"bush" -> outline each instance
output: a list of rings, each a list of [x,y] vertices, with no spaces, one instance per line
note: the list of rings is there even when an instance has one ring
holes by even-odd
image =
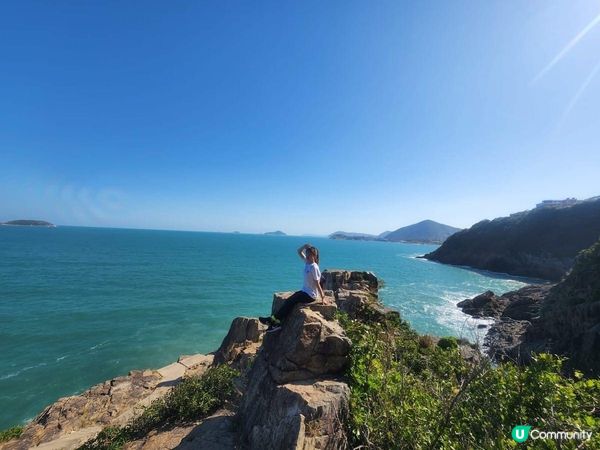
[[[353,342],[350,366],[347,373],[351,389],[350,410],[347,425],[348,436],[352,447],[398,449],[427,449],[510,448],[517,445],[511,438],[511,430],[516,425],[525,424],[548,431],[593,431],[592,440],[582,443],[590,448],[600,448],[600,418],[597,409],[600,404],[600,380],[584,379],[579,372],[574,379],[561,376],[562,359],[548,354],[537,355],[531,365],[522,367],[506,362],[495,367],[485,360],[476,364],[467,363],[460,355],[456,339],[446,339],[444,344],[433,346],[423,345],[423,339],[404,322],[363,322],[342,317],[340,321]],[[527,441],[531,448],[558,448],[555,441]],[[560,441],[560,448],[577,448],[583,441]]]
[[[2,431],[0,431],[0,443],[4,442],[20,437],[23,431],[23,427],[21,426],[14,426],[12,427]]]
[[[458,342],[456,338],[452,337],[444,337],[439,340],[437,346],[444,350],[446,350],[456,348],[458,348]]]
[[[150,431],[171,423],[199,420],[210,414],[234,397],[235,391],[233,380],[239,373],[226,365],[208,369],[202,377],[187,377],[163,397],[156,400],[146,407],[141,414],[130,420],[128,424],[123,427],[108,427],[103,430],[93,439],[85,443],[80,449],[91,450],[118,450],[127,442],[143,437]]]

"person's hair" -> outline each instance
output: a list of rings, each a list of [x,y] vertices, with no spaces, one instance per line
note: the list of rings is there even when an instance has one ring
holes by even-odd
[[[314,259],[317,264],[319,264],[319,252],[317,248],[313,246],[311,246],[307,248],[307,253],[314,255]]]

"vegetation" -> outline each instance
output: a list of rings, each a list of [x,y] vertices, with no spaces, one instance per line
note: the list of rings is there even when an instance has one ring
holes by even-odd
[[[429,336],[420,336],[398,317],[382,321],[352,320],[342,315],[339,319],[353,342],[350,366],[347,373],[351,389],[350,412],[347,422],[347,430],[352,448],[387,449],[500,449],[520,446],[524,448],[600,448],[600,380],[583,378],[577,371],[573,379],[561,375],[562,359],[546,354],[537,355],[531,365],[522,368],[509,362],[494,367],[484,359],[477,363],[466,362],[461,356],[458,342],[451,337],[437,342]],[[510,436],[515,425],[528,425],[543,431],[593,431],[591,440],[531,440],[519,445]]]
[[[99,433],[97,437],[84,444],[80,449],[91,450],[116,450],[121,448],[125,443],[142,437],[152,430],[176,422],[187,422],[202,419],[216,410],[235,396],[235,389],[232,381],[239,373],[226,365],[208,369],[203,376],[186,378],[163,397],[156,400],[144,409],[142,413],[132,419],[125,427],[107,427]]]
[[[4,442],[20,437],[23,431],[23,427],[21,426],[14,426],[12,427],[2,431],[0,431],[0,443]]]

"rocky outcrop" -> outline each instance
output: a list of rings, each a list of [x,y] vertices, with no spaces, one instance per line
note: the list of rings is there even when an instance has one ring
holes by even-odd
[[[442,263],[469,266],[475,268],[523,276],[559,281],[572,266],[577,253],[592,245],[600,236],[600,199],[595,198],[566,207],[554,208],[538,208],[489,221],[485,220],[473,225],[470,229],[461,231],[449,237],[439,248],[424,257]]]
[[[262,347],[248,376],[248,384],[239,411],[243,439],[250,448],[267,448],[271,449],[288,448],[300,449],[321,448],[342,448],[345,443],[341,417],[347,412],[349,392],[347,384],[338,378],[347,365],[351,343],[334,317],[337,308],[333,292],[329,291],[323,303],[319,301],[306,305],[297,305],[283,323],[281,330],[265,336]],[[274,296],[272,310],[276,311],[291,293],[279,293]]]
[[[523,363],[529,362],[533,353],[548,352],[568,357],[565,365],[566,369],[580,369],[590,376],[598,376],[600,372],[600,294],[600,241],[580,254],[572,271],[558,284],[532,285],[498,296],[488,292],[458,304],[465,312],[477,317],[488,316],[496,319],[487,334],[484,343],[490,355],[498,360],[507,359]]]
[[[471,299],[467,299],[460,302],[457,305],[463,312],[477,318],[488,317],[499,318],[501,315],[508,302],[507,300],[496,295],[491,291],[487,291]]]
[[[212,356],[201,355],[181,356],[177,362],[157,370],[133,370],[126,376],[117,377],[94,386],[80,395],[65,397],[48,406],[31,422],[26,426],[20,438],[0,445],[1,449],[27,449],[39,445],[43,448],[75,448],[98,433],[104,427],[110,425],[124,425],[135,413],[135,408],[147,405],[153,400],[165,394],[170,388],[178,383],[184,375],[193,373],[200,374],[212,363]]]
[[[259,322],[257,318],[238,317],[233,320],[227,335],[214,355],[214,364],[223,364],[227,363],[240,370],[248,368],[261,343],[263,334],[267,327]]]

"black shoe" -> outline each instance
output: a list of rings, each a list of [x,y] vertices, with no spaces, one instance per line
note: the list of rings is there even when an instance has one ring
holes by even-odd
[[[271,318],[272,317],[260,317],[258,318],[261,323],[267,325],[271,325],[273,322]]]
[[[281,325],[277,325],[271,324],[266,331],[266,333],[270,333],[278,331],[281,329]]]

